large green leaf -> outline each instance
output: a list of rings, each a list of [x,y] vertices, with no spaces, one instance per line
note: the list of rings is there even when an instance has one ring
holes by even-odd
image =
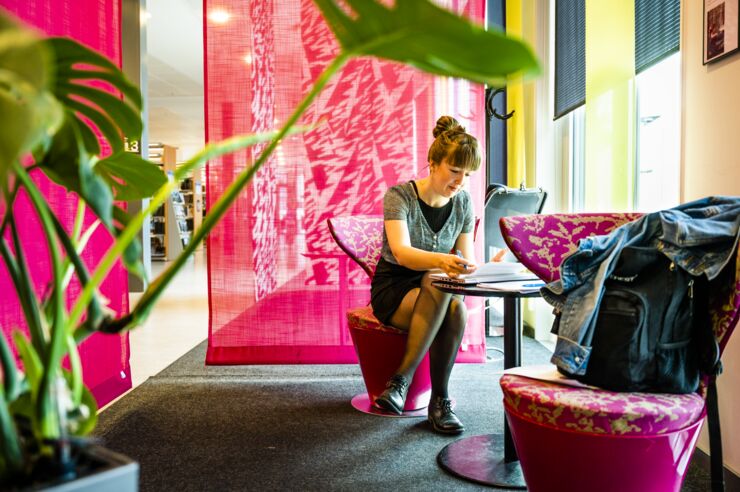
[[[123,263],[130,272],[136,275],[140,278],[147,280],[147,271],[141,260],[142,256],[142,247],[140,241],[135,237],[124,250],[121,256]],[[114,206],[113,211],[114,220],[118,223],[116,230],[116,235],[120,234],[130,222],[131,217],[127,211],[118,206]]]
[[[135,139],[139,139],[143,127],[139,113],[133,110],[122,100],[104,91],[78,85],[58,83],[55,87],[57,97],[64,105],[90,120],[101,132],[112,148],[113,152],[121,152],[124,148],[124,141],[122,135]],[[86,101],[82,102],[78,99],[85,97]],[[87,124],[84,120],[80,118],[80,123]]]
[[[93,160],[88,157],[84,147],[78,137],[79,122],[69,117],[64,126],[55,136],[52,147],[39,164],[44,171],[51,179],[78,194],[99,218],[109,231],[116,237],[128,222],[130,216],[122,209],[114,205],[114,198],[111,189],[116,190],[116,200],[127,201],[151,197],[154,192],[166,182],[166,178],[156,165],[130,154],[123,152],[97,162],[93,168]],[[134,239],[124,251],[121,258],[125,267],[132,273],[142,278],[146,278],[146,270],[141,260],[142,247],[140,241]]]
[[[30,151],[48,136],[61,121],[61,111],[59,105],[46,90],[47,84],[50,77],[50,54],[43,44],[29,31],[18,26],[0,12],[0,116],[0,190],[4,189],[4,184],[10,171],[10,167],[21,155]]]
[[[104,136],[114,153],[124,149],[124,137],[131,139],[139,139],[143,128],[140,113],[142,105],[141,96],[137,88],[127,80],[118,67],[102,55],[67,38],[47,38],[45,43],[54,55],[56,72],[52,90],[55,96],[69,108],[74,111],[81,125],[87,125],[85,118],[92,122]],[[117,95],[90,85],[91,81],[104,82],[126,96],[126,100],[121,100]],[[89,133],[83,130],[81,134],[88,152],[94,156],[100,151],[92,140]]]
[[[16,23],[0,11],[0,68],[14,72],[37,90],[45,90],[49,75],[49,54],[44,46],[38,42],[38,38],[29,30]]]
[[[113,201],[112,192],[103,178],[94,173],[92,167],[93,161],[86,150],[78,128],[78,121],[71,111],[66,111],[66,117],[62,126],[54,136],[50,148],[37,163],[50,178],[70,191],[77,193],[95,213],[109,230],[113,231],[112,211]]]
[[[67,111],[68,116],[59,131],[55,134],[49,149],[37,163],[46,174],[54,181],[80,196],[110,232],[116,237],[128,222],[128,214],[114,204],[114,198],[108,180],[116,176],[131,183],[131,188],[118,181],[115,186],[124,191],[124,199],[129,200],[149,192],[155,184],[142,184],[142,180],[151,178],[156,183],[163,183],[161,171],[156,176],[147,168],[154,165],[140,159],[136,161],[124,158],[116,164],[116,159],[109,160],[97,173],[100,161],[93,167],[94,160],[87,153],[79,133],[80,123]],[[146,278],[146,270],[141,260],[142,249],[139,240],[134,240],[127,246],[121,258],[126,268],[132,273],[142,278]],[[133,167],[122,170],[124,162],[130,163]]]
[[[518,73],[531,74],[540,72],[538,62],[529,47],[521,41],[498,32],[486,30],[482,27],[437,6],[429,0],[396,0],[395,5],[390,7],[377,0],[314,0],[345,52],[356,55],[370,55],[411,65],[427,72],[447,76],[466,78],[470,80],[495,86],[503,85],[508,77]],[[348,15],[340,4],[346,4],[353,12]]]
[[[150,198],[167,180],[166,176],[158,165],[143,159],[136,154],[124,151],[113,155],[96,163],[94,170],[98,175],[102,176],[115,193],[115,199],[119,201],[129,201]]]
[[[64,126],[58,131],[48,149],[38,160],[40,166],[53,180],[79,195],[95,213],[110,232],[117,236],[121,229],[114,224],[113,217],[120,223],[123,218],[120,210],[114,212],[113,199],[128,201],[150,197],[165,180],[163,173],[151,163],[124,152],[124,138],[139,139],[142,129],[140,114],[142,102],[138,89],[127,81],[116,65],[94,51],[66,38],[49,38],[43,41],[53,54],[56,72],[52,89],[54,94],[66,107]],[[135,240],[126,249],[122,257],[124,264],[132,273],[142,276],[145,270],[140,260],[141,244]],[[101,150],[95,128],[101,133],[113,151],[111,156],[96,162],[96,157]],[[89,82],[102,82],[127,96],[125,101],[106,91],[93,86]]]

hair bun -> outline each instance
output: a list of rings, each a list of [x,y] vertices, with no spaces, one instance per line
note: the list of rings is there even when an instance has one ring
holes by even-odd
[[[442,116],[437,120],[436,125],[432,132],[435,139],[441,134],[449,131],[453,131],[463,133],[465,132],[465,129],[454,117],[445,115],[446,116]]]

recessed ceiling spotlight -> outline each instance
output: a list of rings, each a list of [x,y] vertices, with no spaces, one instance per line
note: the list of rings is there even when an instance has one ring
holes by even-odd
[[[208,18],[213,22],[217,24],[224,24],[228,22],[231,18],[231,14],[227,11],[223,9],[214,9],[209,12]]]
[[[140,12],[140,24],[141,26],[145,26],[152,17],[151,13],[145,9],[141,9]]]

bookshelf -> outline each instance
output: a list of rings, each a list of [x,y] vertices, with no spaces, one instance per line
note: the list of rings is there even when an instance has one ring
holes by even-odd
[[[165,261],[176,257],[189,242],[194,232],[201,224],[205,212],[202,173],[201,169],[196,169],[192,174],[181,182],[178,190],[172,192],[165,203],[154,213],[151,219],[151,255],[153,260]],[[177,148],[164,144],[152,143],[149,147],[149,156],[151,161],[159,164],[170,179],[174,179],[174,173],[177,167]]]

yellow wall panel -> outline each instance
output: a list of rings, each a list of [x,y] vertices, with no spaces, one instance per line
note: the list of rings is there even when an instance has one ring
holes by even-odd
[[[590,211],[629,210],[633,204],[635,107],[634,98],[634,2],[586,0],[586,50],[585,167],[585,208]]]

